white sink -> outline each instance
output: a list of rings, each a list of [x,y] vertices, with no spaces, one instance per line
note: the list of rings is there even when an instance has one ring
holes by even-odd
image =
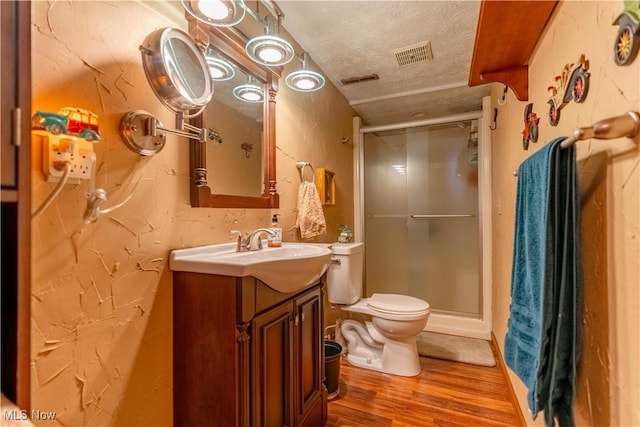
[[[169,260],[170,270],[241,277],[248,276],[255,277],[277,291],[285,293],[295,292],[309,285],[317,282],[327,269],[331,258],[331,251],[328,244],[292,243],[284,243],[278,248],[269,248],[264,240],[264,249],[258,251],[242,252],[236,252],[236,243],[220,244],[172,251]]]

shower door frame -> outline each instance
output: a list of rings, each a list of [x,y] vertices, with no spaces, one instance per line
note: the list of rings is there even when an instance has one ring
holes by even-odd
[[[355,116],[353,121],[354,153],[354,236],[356,241],[362,242],[364,238],[364,139],[365,133],[402,129],[476,119],[478,120],[478,166],[479,170],[478,193],[479,238],[481,254],[479,263],[482,288],[480,295],[480,313],[478,318],[463,316],[447,313],[432,312],[425,327],[426,331],[490,340],[492,329],[492,232],[491,219],[492,215],[491,182],[491,146],[489,112],[491,108],[491,100],[489,96],[483,98],[483,110],[439,117],[391,124],[389,125],[361,126],[361,119]]]

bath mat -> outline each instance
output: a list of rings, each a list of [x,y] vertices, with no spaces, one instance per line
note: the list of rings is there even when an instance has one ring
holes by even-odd
[[[417,341],[418,353],[422,356],[437,358],[456,361],[477,365],[491,367],[495,366],[496,362],[491,349],[489,342],[481,339],[470,338],[427,332],[422,331],[417,337]]]

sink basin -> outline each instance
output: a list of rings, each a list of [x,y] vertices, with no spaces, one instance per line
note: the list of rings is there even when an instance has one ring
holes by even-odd
[[[294,243],[284,243],[278,248],[269,248],[264,241],[264,249],[259,251],[241,252],[236,252],[236,243],[220,244],[172,251],[169,260],[170,270],[241,277],[248,276],[255,277],[277,291],[285,293],[295,292],[309,285],[317,282],[327,269],[331,258],[331,251],[328,244]]]

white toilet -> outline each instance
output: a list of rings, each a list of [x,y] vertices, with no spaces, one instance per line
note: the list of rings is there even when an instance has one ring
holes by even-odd
[[[393,294],[374,294],[369,298],[362,298],[362,279],[364,255],[364,243],[335,243],[331,245],[332,259],[327,274],[327,290],[329,303],[340,306],[343,311],[358,313],[370,316],[371,320],[364,323],[353,320],[341,320],[340,332],[347,342],[347,359],[351,365],[402,376],[414,376],[422,372],[416,345],[416,336],[423,330],[430,313],[429,304],[422,300],[409,296]]]

